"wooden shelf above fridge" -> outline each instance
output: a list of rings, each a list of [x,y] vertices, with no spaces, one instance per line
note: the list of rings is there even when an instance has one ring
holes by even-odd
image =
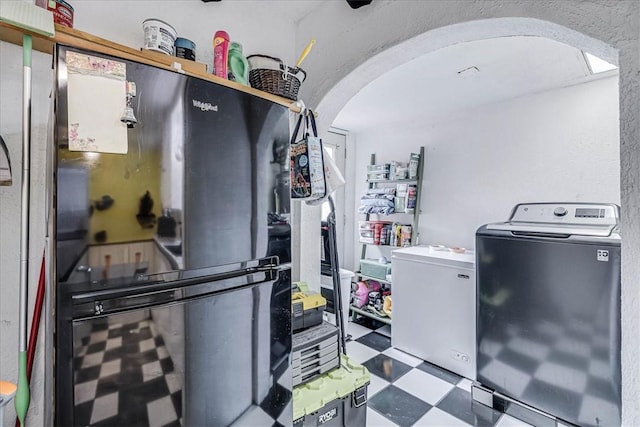
[[[300,112],[299,107],[291,100],[228,80],[220,78],[207,72],[205,64],[187,60],[146,50],[137,50],[91,34],[86,32],[55,24],[55,36],[49,37],[13,26],[4,22],[0,22],[0,40],[18,45],[22,45],[23,34],[30,34],[33,38],[33,50],[49,54],[53,54],[55,44],[61,44],[80,49],[84,49],[165,69],[176,72],[180,72],[238,90],[257,96],[287,107],[294,112]]]

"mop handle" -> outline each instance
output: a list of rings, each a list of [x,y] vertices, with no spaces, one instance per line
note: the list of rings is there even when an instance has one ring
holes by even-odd
[[[30,397],[29,385],[27,377],[27,322],[28,300],[28,263],[30,180],[30,147],[31,133],[30,129],[31,119],[31,77],[32,39],[31,35],[25,34],[23,38],[23,140],[22,158],[23,166],[22,171],[21,202],[22,206],[21,214],[20,272],[19,317],[19,355],[18,388],[14,401],[16,412],[22,426],[25,427],[25,420],[29,405]]]

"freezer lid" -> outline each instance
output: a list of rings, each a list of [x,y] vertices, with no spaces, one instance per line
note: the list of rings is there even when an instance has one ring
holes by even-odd
[[[466,252],[461,254],[453,252],[446,248],[446,250],[436,250],[432,249],[428,246],[413,246],[392,251],[392,259],[399,260],[427,263],[445,266],[471,269],[475,269],[475,252],[471,250],[467,250]]]
[[[565,203],[525,203],[516,205],[512,212],[510,219],[506,222],[491,224],[486,225],[487,230],[507,231],[513,233],[550,234],[571,236],[573,235],[603,237],[611,236],[619,225],[619,207],[613,204],[591,203],[579,203],[567,202]]]

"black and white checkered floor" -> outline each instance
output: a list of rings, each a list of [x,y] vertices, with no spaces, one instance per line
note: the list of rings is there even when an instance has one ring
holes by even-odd
[[[170,354],[153,320],[148,319],[129,323],[94,323],[88,336],[83,339],[75,360],[75,424],[80,425],[119,427],[127,426],[176,427],[182,426],[182,394],[183,376],[175,367]],[[249,407],[238,421],[239,425],[256,426],[282,426],[290,422],[291,412],[291,392],[281,384],[280,379],[292,375],[288,369],[280,373],[275,385],[260,404]],[[290,385],[290,380],[283,383]]]
[[[432,426],[436,427],[473,426],[491,426],[506,427],[529,426],[524,422],[472,401],[470,391],[471,381],[451,372],[428,363],[391,347],[390,326],[374,329],[349,321],[347,325],[347,333],[353,337],[347,344],[347,353],[351,358],[367,367],[371,374],[371,381],[368,391],[367,426],[374,427],[399,426]],[[370,326],[366,319],[363,324]]]
[[[129,426],[138,425],[161,426],[181,426],[182,406],[182,377],[176,370],[162,338],[157,332],[153,320],[143,320],[135,323],[94,325],[90,335],[84,339],[75,361],[76,371],[75,402],[76,422],[81,425]],[[390,326],[374,327],[372,322],[363,317],[356,323],[348,321],[347,332],[352,338],[347,344],[347,353],[352,359],[368,368],[372,376],[368,391],[367,426],[496,426],[500,427],[529,426],[524,422],[472,401],[470,392],[471,381],[391,347]],[[598,390],[598,366],[605,364],[601,362],[588,370],[593,377],[571,382],[584,385],[585,390]],[[578,405],[579,413],[595,405],[593,398]],[[549,370],[544,363],[540,370],[545,373]],[[266,418],[272,421],[278,418],[276,414]],[[489,364],[484,369],[493,367]]]
[[[138,322],[126,324],[94,324],[90,335],[86,337],[75,361],[76,370],[75,401],[75,418],[77,425],[132,426],[141,425],[171,427],[181,425],[182,395],[182,378],[175,372],[173,362],[151,319]]]

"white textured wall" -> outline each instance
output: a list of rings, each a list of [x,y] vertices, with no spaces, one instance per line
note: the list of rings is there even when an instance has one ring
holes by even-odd
[[[329,127],[346,102],[364,86],[390,68],[423,54],[456,43],[478,39],[512,35],[544,36],[589,51],[609,61],[620,64],[620,119],[621,199],[624,230],[622,257],[622,371],[623,423],[628,426],[640,425],[640,405],[636,404],[640,391],[640,312],[637,307],[640,300],[640,256],[640,176],[640,89],[638,79],[640,68],[640,3],[636,0],[601,0],[597,1],[565,0],[457,0],[403,1],[377,0],[370,5],[354,11],[342,2],[331,2],[299,22],[296,39],[299,50],[310,37],[318,39],[313,53],[304,64],[310,76],[300,92],[309,105],[315,105],[320,115],[319,125],[321,132]]]
[[[165,21],[175,28],[179,36],[196,42],[196,60],[209,65],[210,72],[213,53],[212,40],[216,30],[226,30],[232,41],[242,43],[244,55],[263,54],[278,57],[290,63],[295,62],[297,53],[294,49],[294,23],[286,19],[279,11],[287,7],[287,1],[273,1],[268,7],[263,1],[257,0],[227,1],[206,3],[193,0],[132,0],[115,2],[110,0],[76,0],[71,3],[74,8],[74,28],[85,31],[97,36],[137,49],[142,48],[144,43],[142,23],[145,19],[154,18]]]
[[[619,131],[618,126],[618,77],[611,77],[588,83],[488,105],[458,113],[441,122],[431,122],[428,117],[381,127],[374,126],[357,134],[355,169],[356,179],[352,183],[356,193],[355,205],[350,209],[353,214],[359,204],[358,196],[366,191],[365,176],[371,153],[376,153],[378,163],[396,160],[406,161],[410,152],[417,152],[420,144],[425,145],[426,161],[423,178],[420,224],[420,243],[475,248],[475,230],[482,224],[506,220],[515,204],[522,202],[563,201],[620,203]],[[379,217],[385,220],[410,220],[410,216]],[[361,253],[358,246],[350,257],[357,260]],[[364,217],[357,215],[351,219],[354,223]]]
[[[75,10],[75,28],[137,49],[143,46],[142,20],[149,18],[160,18],[172,24],[181,36],[191,39],[197,43],[197,61],[210,64],[212,56],[211,40],[216,30],[225,29],[233,40],[242,43],[246,54],[260,53],[280,57],[291,62],[295,61],[294,41],[295,25],[278,10],[287,7],[287,1],[273,2],[268,5],[258,0],[230,1],[206,4],[200,1],[126,1],[76,0],[71,3]],[[0,133],[8,144],[14,173],[13,187],[0,187],[0,378],[16,382],[17,378],[19,252],[21,144],[22,55],[20,47],[0,42]],[[45,233],[45,178],[47,121],[49,116],[49,96],[52,86],[51,56],[34,52],[33,108],[32,211],[29,295],[32,304],[35,296]],[[54,356],[50,348],[45,352],[42,337],[45,325],[43,320],[32,380],[32,398],[27,424],[31,426],[47,426],[51,423],[44,415],[45,409],[50,409],[50,405],[45,405],[44,392],[44,362]],[[15,412],[11,403],[6,409],[4,423],[0,419],[0,425],[13,426]],[[47,403],[52,401],[50,394],[46,399]],[[49,379],[54,374],[48,372]]]

